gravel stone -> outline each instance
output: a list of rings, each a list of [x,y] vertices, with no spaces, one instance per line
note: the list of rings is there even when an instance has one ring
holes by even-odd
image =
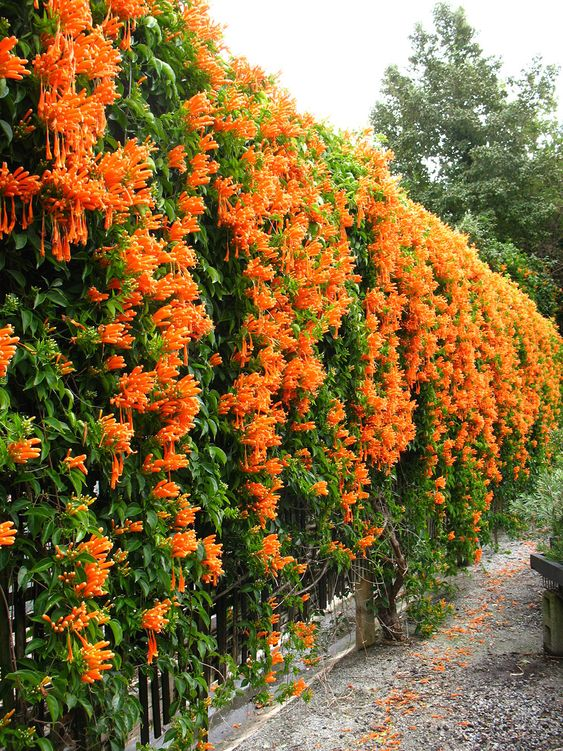
[[[528,541],[502,541],[501,551],[486,550],[480,565],[456,577],[456,611],[430,640],[409,639],[405,644],[378,644],[367,650],[350,654],[314,681],[312,702],[292,701],[265,722],[254,716],[255,730],[247,724],[217,745],[217,751],[239,748],[248,751],[476,751],[563,751],[563,660],[544,655],[542,644],[542,578],[529,569],[529,555],[535,547]]]

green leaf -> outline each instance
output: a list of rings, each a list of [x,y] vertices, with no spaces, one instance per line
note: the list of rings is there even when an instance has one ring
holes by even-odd
[[[67,693],[65,697],[65,703],[67,706],[69,710],[74,708],[77,704],[77,697],[73,694],[71,694]]]
[[[123,636],[123,631],[120,624],[114,620],[110,620],[108,624],[112,631],[114,639],[115,646],[117,646],[122,642]]]
[[[22,567],[18,570],[17,579],[18,587],[21,589],[28,580],[28,569],[24,566],[20,566]]]
[[[46,703],[53,722],[57,722],[57,721],[60,716],[60,712],[61,708],[59,702],[53,694],[49,693],[45,698]]]
[[[49,569],[53,566],[53,560],[50,558],[46,558],[41,561],[34,566],[31,570],[31,574],[39,573],[45,571]]]
[[[34,739],[34,743],[39,747],[40,751],[53,751],[53,747],[51,743],[48,739],[43,737],[39,737]]]
[[[6,135],[8,144],[13,140],[13,132],[11,127],[9,123],[4,120],[0,119],[0,128],[4,133]]]
[[[67,306],[69,302],[67,298],[60,290],[51,288],[46,294],[46,298],[60,306]]]
[[[22,329],[24,333],[31,324],[33,319],[33,314],[29,309],[23,308],[21,309]]]
[[[18,233],[14,232],[12,235],[14,242],[16,250],[19,250],[26,246],[28,237],[27,233]]]
[[[26,644],[25,652],[26,656],[31,654],[45,645],[45,641],[39,638],[35,638]]]
[[[208,454],[213,458],[219,460],[220,464],[225,465],[227,461],[227,456],[223,450],[219,447],[214,445],[208,445],[207,450]]]

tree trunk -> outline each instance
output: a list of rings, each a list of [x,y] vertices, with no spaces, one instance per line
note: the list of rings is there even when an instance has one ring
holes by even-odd
[[[390,584],[385,584],[385,604],[377,607],[377,616],[382,627],[385,638],[395,641],[404,641],[406,637],[397,609],[397,600],[404,583],[408,569],[408,564],[402,551],[400,542],[396,534],[390,514],[383,498],[379,498],[377,507],[384,517],[385,523],[385,533],[392,550],[393,578]]]
[[[383,633],[385,638],[392,641],[404,641],[406,637],[397,609],[395,602],[391,607],[381,607],[378,609],[377,616],[382,627]]]

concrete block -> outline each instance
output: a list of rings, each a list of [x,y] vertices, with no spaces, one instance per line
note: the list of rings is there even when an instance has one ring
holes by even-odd
[[[563,656],[563,596],[554,590],[546,590],[544,593],[542,606],[543,614],[544,638],[544,648],[546,652],[555,656]]]

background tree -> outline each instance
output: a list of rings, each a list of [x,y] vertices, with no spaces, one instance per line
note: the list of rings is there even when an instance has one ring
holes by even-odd
[[[561,235],[562,132],[556,116],[555,85],[558,69],[535,58],[518,79],[501,77],[501,58],[485,56],[461,6],[456,11],[441,2],[434,7],[434,31],[426,32],[419,23],[411,36],[412,52],[406,74],[393,65],[386,70],[382,86],[382,99],[376,103],[370,119],[375,130],[384,135],[395,154],[394,170],[402,174],[411,196],[451,224],[468,233],[480,249],[483,257],[497,271],[508,273],[534,298],[543,314],[556,315],[563,270]]]

